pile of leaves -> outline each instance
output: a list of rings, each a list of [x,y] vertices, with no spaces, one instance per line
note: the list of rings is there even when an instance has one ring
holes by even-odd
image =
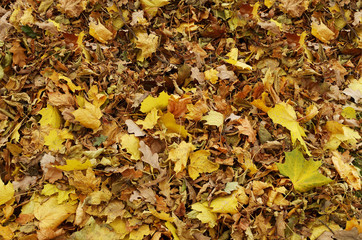
[[[183,240],[234,239],[361,239],[362,227],[361,197],[361,167],[362,35],[362,2],[346,0],[327,1],[291,0],[238,1],[226,0],[130,0],[2,0],[0,11],[0,167],[0,239],[119,239],[138,240],[179,239]]]

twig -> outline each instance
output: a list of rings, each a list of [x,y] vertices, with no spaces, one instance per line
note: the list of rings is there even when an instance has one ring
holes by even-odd
[[[112,0],[112,3],[116,6],[118,11],[119,11],[119,15],[121,19],[124,23],[126,27],[131,33],[136,40],[138,40],[138,39],[135,33],[132,29],[127,23],[123,16],[123,14],[118,5]]]

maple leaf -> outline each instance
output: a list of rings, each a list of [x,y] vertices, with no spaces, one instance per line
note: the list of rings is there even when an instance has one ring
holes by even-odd
[[[186,138],[188,134],[184,126],[177,124],[173,114],[168,112],[161,117],[161,120],[162,122],[169,132],[176,133],[180,134],[183,138]]]
[[[52,129],[48,134],[44,136],[44,145],[48,146],[50,151],[59,151],[63,146],[63,142],[67,139],[73,139],[73,135],[70,133],[69,133],[67,129],[61,129],[63,130],[56,129]]]
[[[94,131],[98,130],[101,124],[100,120],[103,114],[99,107],[98,107],[86,101],[84,103],[84,108],[80,108],[72,112],[75,118],[75,120],[85,127],[93,129]]]
[[[0,177],[0,205],[4,204],[11,200],[14,196],[15,191],[12,183],[10,181],[6,186],[3,182]]]
[[[164,91],[160,93],[160,95],[156,98],[155,98],[149,95],[142,101],[140,109],[141,112],[146,113],[150,112],[154,108],[162,110],[167,108],[168,103],[168,99],[171,97]]]
[[[209,114],[205,116],[200,120],[205,120],[207,125],[211,125],[219,127],[223,125],[224,119],[224,115],[222,113],[212,110],[208,113]]]
[[[119,235],[107,227],[107,225],[103,225],[99,224],[95,221],[93,217],[91,217],[87,222],[85,226],[79,231],[72,233],[72,235],[68,238],[69,240],[90,239],[96,239],[94,238],[101,239],[107,239],[111,240],[122,239]]]
[[[158,110],[155,108],[153,108],[147,115],[145,119],[146,120],[139,120],[135,122],[138,124],[143,125],[142,129],[151,129],[156,125],[158,120],[160,117],[158,115]]]
[[[137,60],[141,62],[143,62],[146,58],[151,57],[154,52],[156,52],[159,42],[159,37],[154,34],[148,34],[143,32],[139,32],[135,34],[137,38],[135,42],[136,44],[136,48],[141,49],[141,52],[137,54]]]
[[[207,159],[211,153],[207,150],[200,150],[190,154],[190,163],[188,167],[188,171],[191,178],[194,180],[202,173],[210,173],[215,171],[219,168],[219,164],[213,162]]]
[[[75,190],[74,189],[66,190],[61,190],[56,187],[56,185],[50,184],[45,184],[42,191],[41,192],[42,195],[49,196],[53,195],[57,193],[57,203],[60,204],[69,200],[70,199],[69,195],[71,194],[75,194]]]
[[[211,82],[212,84],[216,84],[218,80],[218,76],[219,72],[216,70],[212,68],[213,69],[210,69],[204,72],[205,76],[205,80],[207,80]]]
[[[83,0],[59,0],[59,4],[57,4],[57,7],[61,13],[65,13],[67,16],[72,17],[79,17],[82,12],[86,9],[87,1]]]
[[[42,127],[48,126],[49,125],[54,128],[58,128],[61,126],[62,120],[61,116],[58,109],[48,104],[46,108],[41,109],[41,110],[37,113],[42,115],[42,117],[39,122]]]
[[[294,145],[297,139],[300,143],[301,144],[308,155],[310,155],[310,153],[302,137],[306,135],[303,128],[298,123],[296,114],[292,106],[286,103],[282,102],[283,103],[276,104],[274,108],[270,109],[268,112],[269,117],[273,120],[274,123],[280,124],[288,129],[291,133],[291,138]]]
[[[333,181],[320,173],[319,174],[318,169],[322,163],[321,161],[314,161],[312,160],[308,161],[304,158],[302,153],[296,149],[291,152],[286,152],[285,163],[277,163],[277,166],[281,174],[290,178],[293,184],[295,189],[300,192],[305,192],[313,188],[325,185]]]
[[[187,165],[187,161],[191,152],[194,150],[195,150],[195,146],[191,143],[187,143],[184,141],[183,141],[175,148],[170,150],[168,159],[170,159],[175,162],[174,171],[177,173],[182,172],[180,171],[184,170]]]
[[[126,134],[121,137],[121,142],[122,148],[127,150],[127,152],[131,154],[131,159],[138,160],[141,158],[141,153],[139,150],[139,139],[133,135]]]

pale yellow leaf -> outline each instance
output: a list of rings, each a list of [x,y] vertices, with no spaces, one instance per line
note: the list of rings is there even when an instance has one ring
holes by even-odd
[[[141,156],[141,152],[139,150],[139,139],[133,135],[126,134],[121,137],[121,142],[122,148],[127,150],[127,152],[131,154],[131,159],[136,160],[140,160]]]
[[[205,116],[200,120],[205,120],[207,125],[211,125],[219,127],[223,125],[224,119],[224,115],[222,113],[212,110],[208,113],[209,114]]]

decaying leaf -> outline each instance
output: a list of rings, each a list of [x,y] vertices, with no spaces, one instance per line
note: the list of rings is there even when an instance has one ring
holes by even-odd
[[[356,167],[350,164],[346,163],[342,160],[341,155],[338,151],[333,151],[332,161],[336,169],[339,174],[348,184],[352,186],[354,190],[361,190],[361,179],[358,171]]]
[[[316,161],[310,160],[308,161],[304,158],[302,153],[295,149],[291,152],[285,152],[285,163],[282,164],[277,162],[277,166],[281,174],[282,174],[290,178],[293,183],[294,189],[300,192],[305,192],[314,188],[315,187],[322,186],[331,182],[332,180],[319,173],[318,170],[322,163],[321,161]]]

